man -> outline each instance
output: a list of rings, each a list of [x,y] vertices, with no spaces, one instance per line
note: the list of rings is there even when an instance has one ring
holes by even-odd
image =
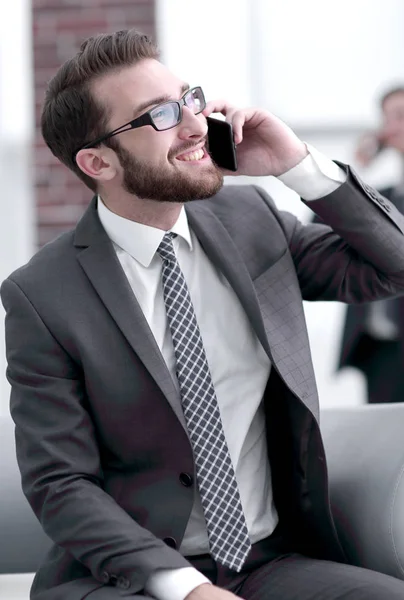
[[[400,402],[404,401],[404,295],[395,298],[372,303],[350,305],[347,309],[338,368],[349,366],[354,367],[362,371],[365,377],[367,386],[367,398],[369,403]],[[381,100],[382,124],[378,132],[366,134],[361,138],[356,154],[357,162],[363,166],[368,166],[383,148],[393,148],[401,155],[404,168],[404,87],[395,87],[384,94]],[[391,201],[400,212],[404,214],[404,170],[398,185],[381,189],[380,193]],[[314,221],[319,222],[318,216],[314,216]]]
[[[37,600],[104,599],[147,595],[162,600],[231,600],[236,595],[248,599],[403,599],[404,581],[347,565],[331,518],[324,451],[318,424],[318,402],[301,299],[376,300],[404,290],[404,217],[386,200],[360,181],[348,167],[335,164],[303,143],[287,126],[265,110],[240,110],[222,101],[206,103],[201,88],[189,88],[158,61],[157,49],[147,38],[132,30],[91,38],[58,72],[49,85],[42,116],[43,136],[54,154],[88,184],[96,196],[75,230],[52,242],[3,283],[1,293],[6,312],[8,376],[12,386],[11,410],[16,426],[17,450],[24,492],[54,545],[36,576],[31,597]],[[328,225],[301,225],[293,215],[279,212],[265,192],[252,186],[222,188],[223,173],[212,161],[206,149],[207,116],[220,111],[234,127],[240,175],[274,175],[298,191]]]

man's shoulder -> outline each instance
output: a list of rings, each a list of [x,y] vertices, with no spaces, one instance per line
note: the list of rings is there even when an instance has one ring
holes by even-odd
[[[272,212],[277,212],[276,206],[273,200],[263,188],[255,185],[241,184],[236,185],[232,184],[225,184],[219,192],[207,200],[196,201],[197,204],[208,207],[214,212],[220,215],[230,210],[233,212],[236,210],[245,212],[246,207],[255,207],[262,206],[267,209],[269,208]]]
[[[247,262],[251,257],[258,254],[268,257],[268,252],[273,250],[276,255],[285,250],[287,243],[287,232],[285,228],[284,218],[267,192],[258,186],[252,185],[236,185],[230,184],[225,186],[214,196],[208,200],[192,202],[189,210],[192,215],[194,225],[199,220],[203,219],[207,223],[214,227],[213,222],[206,221],[206,216],[212,217],[222,225],[241,252]],[[215,231],[220,236],[220,228]]]
[[[74,236],[75,230],[71,230],[61,235],[38,250],[27,263],[21,266],[11,273],[8,278],[24,289],[25,284],[31,284],[39,286],[43,283],[55,277],[63,278],[64,274],[68,271],[67,266],[71,263],[75,256],[74,245]]]

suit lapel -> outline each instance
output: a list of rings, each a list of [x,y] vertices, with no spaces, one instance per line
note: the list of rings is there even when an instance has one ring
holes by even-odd
[[[272,364],[288,387],[305,403],[312,412],[316,413],[317,398],[314,381],[314,373],[305,373],[311,364],[307,359],[310,354],[309,344],[302,350],[302,340],[298,340],[296,353],[290,351],[290,343],[282,337],[284,322],[279,322],[281,312],[279,304],[284,300],[279,294],[276,281],[284,277],[285,289],[290,282],[286,280],[290,275],[285,263],[278,260],[270,270],[253,282],[245,263],[230,235],[219,219],[208,209],[190,204],[186,209],[190,225],[195,232],[207,255],[225,276],[236,293],[258,337]],[[290,319],[297,319],[305,332],[303,308],[299,304],[302,298],[296,297],[297,307],[302,308],[297,314],[295,309]],[[308,389],[307,380],[313,381],[314,396]],[[274,274],[272,269],[278,269],[282,272]],[[276,277],[274,286],[271,282],[271,277]],[[286,346],[289,354],[284,355]]]
[[[110,241],[98,218],[95,198],[89,208],[76,228],[75,246],[80,248],[77,258],[96,291],[125,337],[167,399],[186,431],[186,426],[179,395],[163,358],[141,309],[134,295]]]
[[[273,361],[271,352],[254,286],[245,264],[228,232],[218,218],[210,211],[200,206],[194,206],[190,205],[187,209],[188,220],[202,245],[206,254],[225,276],[237,295],[264,349]]]

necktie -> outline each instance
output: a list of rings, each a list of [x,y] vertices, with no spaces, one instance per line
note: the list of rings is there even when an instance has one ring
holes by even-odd
[[[172,338],[176,360],[176,368],[184,414],[193,449],[198,485],[206,523],[211,556],[221,564],[239,572],[248,556],[251,546],[234,470],[226,441],[217,400],[201,336],[190,296],[185,279],[176,258],[172,242],[173,234],[167,233],[164,237],[157,251],[163,260],[162,283],[167,316]]]

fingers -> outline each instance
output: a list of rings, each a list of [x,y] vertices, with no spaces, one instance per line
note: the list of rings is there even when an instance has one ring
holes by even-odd
[[[207,103],[203,113],[205,117],[209,116],[213,113],[220,113],[224,115],[226,122],[230,123],[233,128],[234,140],[236,144],[241,143],[243,136],[242,132],[246,119],[246,111],[239,110],[239,109],[223,100],[215,100]]]
[[[234,136],[234,140],[236,144],[240,144],[243,139],[243,131],[246,124],[251,124],[258,114],[256,109],[238,109],[234,107],[226,113],[226,121],[232,124]]]
[[[223,100],[215,100],[207,102],[207,103],[205,108],[203,112],[204,116],[209,116],[213,113],[220,113],[227,117],[228,112],[235,109],[235,107],[231,105],[227,102]]]
[[[234,141],[237,145],[241,143],[243,139],[243,127],[245,123],[246,119],[245,112],[238,110],[233,113],[231,122],[229,120],[233,127]],[[227,116],[225,120],[228,120]]]

